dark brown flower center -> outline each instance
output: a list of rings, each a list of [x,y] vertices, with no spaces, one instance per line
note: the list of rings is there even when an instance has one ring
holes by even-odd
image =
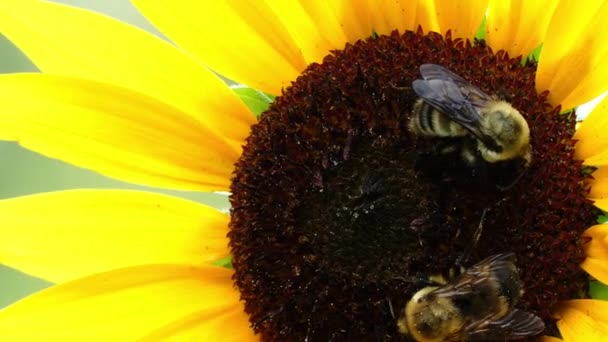
[[[397,332],[396,317],[417,288],[405,279],[421,275],[447,271],[468,247],[483,210],[489,207],[480,241],[472,250],[469,265],[495,253],[515,252],[526,292],[518,306],[542,317],[549,327],[547,333],[554,333],[550,313],[558,301],[585,295],[588,278],[578,266],[584,257],[579,236],[593,221],[596,213],[586,197],[581,163],[573,159],[574,114],[564,115],[546,102],[546,94],[537,94],[534,87],[535,64],[492,51],[482,43],[472,44],[433,33],[407,32],[360,41],[326,57],[322,64],[312,64],[275,102],[252,129],[232,182],[230,237],[236,281],[254,329],[266,340],[398,340],[404,338]],[[515,170],[492,166],[483,176],[464,166],[458,157],[424,158],[428,143],[415,140],[406,128],[415,96],[411,88],[412,81],[420,77],[418,67],[427,62],[445,66],[490,94],[500,96],[522,112],[530,124],[534,161],[522,179],[505,193],[490,184],[509,182]]]

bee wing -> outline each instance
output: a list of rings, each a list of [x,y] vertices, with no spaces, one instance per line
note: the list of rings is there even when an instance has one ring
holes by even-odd
[[[469,124],[469,125],[478,123],[481,118],[480,114],[466,98],[458,86],[450,80],[437,79],[429,80],[421,80],[419,79],[414,81],[412,85],[414,90],[418,96],[431,105],[454,120],[464,125]]]
[[[469,296],[480,289],[480,284],[484,284],[494,274],[510,273],[515,267],[514,265],[516,257],[513,253],[503,253],[491,256],[479,262],[466,270],[452,282],[433,291],[433,294],[440,297],[453,298],[461,296]]]
[[[468,273],[471,275],[476,276],[483,271],[481,269],[488,269],[493,272],[499,272],[504,269],[508,269],[514,266],[516,258],[514,253],[502,253],[500,254],[496,254],[486,258],[476,264],[465,271],[464,273]]]
[[[480,89],[448,69],[436,64],[422,64],[420,67],[421,74],[425,80],[445,80],[450,81],[458,87],[465,98],[468,101],[475,107],[482,107],[486,105],[487,101],[492,100],[492,97],[484,92]]]
[[[487,319],[473,322],[464,328],[464,332],[465,340],[477,341],[480,340],[509,340],[520,339],[537,335],[543,332],[545,328],[544,322],[537,316],[521,310],[513,309],[505,316],[497,319],[490,317]]]
[[[438,65],[432,64],[423,64],[420,68],[424,80],[415,80],[412,85],[414,90],[418,96],[438,110],[446,115],[452,120],[460,124],[464,127],[487,146],[493,149],[497,149],[498,147],[493,138],[485,133],[481,130],[481,116],[477,108],[482,108],[491,97],[459,76],[444,68]]]

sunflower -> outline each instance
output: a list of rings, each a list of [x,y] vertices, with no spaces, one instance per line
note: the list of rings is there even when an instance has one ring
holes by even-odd
[[[483,233],[472,254],[471,262],[507,250],[515,253],[526,293],[517,306],[544,319],[546,340],[599,341],[608,336],[608,303],[588,298],[588,276],[608,283],[606,227],[592,224],[601,209],[606,209],[608,139],[604,100],[575,131],[574,108],[608,90],[607,44],[608,2],[440,1],[329,1],[132,1],[135,5],[171,42],[111,18],[81,9],[44,1],[25,0],[0,2],[0,31],[34,62],[43,73],[1,75],[0,80],[0,137],[42,154],[125,181],[160,188],[205,191],[230,191],[231,215],[184,199],[142,191],[78,189],[22,197],[0,201],[0,262],[57,284],[0,310],[0,330],[3,340],[257,340],[385,340],[405,338],[397,332],[396,319],[414,289],[405,279],[421,272],[446,272],[463,253],[481,211],[489,207]],[[530,126],[534,161],[520,181],[507,191],[488,190],[488,180],[446,156],[441,162],[451,166],[418,167],[422,145],[407,130],[407,117],[416,98],[410,87],[422,63],[442,64],[488,92],[508,100],[524,114]],[[210,70],[251,87],[232,90]],[[490,170],[491,182],[506,180],[513,170]],[[472,40],[485,14],[485,40]],[[539,62],[525,56],[542,46]],[[266,109],[258,119],[251,112],[256,108]],[[231,268],[217,265],[231,256]]]

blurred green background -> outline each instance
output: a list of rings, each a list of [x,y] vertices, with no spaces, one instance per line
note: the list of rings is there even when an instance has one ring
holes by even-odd
[[[50,159],[24,149],[14,143],[0,141],[0,198],[6,198],[33,193],[84,187],[89,188],[111,188],[146,189],[117,181],[102,176],[90,171],[74,167],[60,161]],[[31,277],[0,265],[0,307],[5,306],[33,292],[51,285],[45,281]],[[155,34],[160,35],[135,9],[127,0],[63,0],[58,2],[81,7],[101,12],[143,28]],[[37,71],[35,67],[23,54],[4,38],[0,36],[0,73]],[[219,194],[205,193],[194,193],[157,190],[160,192],[167,193],[194,200],[211,205],[226,211],[229,207],[227,197]]]

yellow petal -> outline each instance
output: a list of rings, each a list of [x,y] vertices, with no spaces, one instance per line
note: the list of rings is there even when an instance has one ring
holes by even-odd
[[[581,0],[579,1],[561,1],[557,7],[549,25],[538,67],[536,78],[536,87],[539,92],[549,90],[549,101],[554,105],[561,104],[564,110],[587,102],[603,93],[608,87],[608,63],[604,63],[608,55],[608,25],[604,24],[608,21],[608,1]]]
[[[545,38],[548,26],[559,0],[537,1],[513,0],[489,0],[486,25],[486,40],[491,48],[495,51],[502,50],[506,50],[510,56],[515,57],[521,55],[525,56],[542,43]]]
[[[178,45],[191,53],[205,64],[224,76],[272,94],[279,94],[281,88],[289,85],[308,64],[283,22],[294,20],[296,27],[306,21],[302,12],[288,13],[282,18],[265,1],[198,1],[184,0],[164,1],[132,0],[138,9],[167,36]]]
[[[608,199],[608,167],[604,166],[594,171],[592,175],[593,179],[589,181],[591,188],[588,197],[597,200]]]
[[[347,41],[352,43],[370,36],[374,30],[372,23],[372,12],[374,6],[382,6],[382,2],[390,0],[330,0],[326,2],[333,7],[339,21],[339,25],[343,31]],[[304,4],[315,3],[314,1],[305,1]],[[323,20],[322,16],[319,20]]]
[[[602,259],[597,258],[587,257],[583,263],[581,264],[581,268],[596,279],[605,284],[608,284],[608,265],[606,264],[608,260],[607,258],[600,258]]]
[[[335,15],[336,11],[341,9],[333,7],[344,2],[336,1],[300,1],[268,0],[267,3],[271,10],[280,18],[285,29],[295,44],[297,44],[307,64],[314,62],[321,62],[330,50],[343,47],[347,40],[345,33],[339,22],[339,16]],[[268,77],[274,77],[273,73],[268,73]],[[371,35],[371,29],[367,34]]]
[[[226,87],[224,82],[185,53],[167,42],[142,30],[105,16],[81,9],[45,1],[21,0],[19,1],[0,1],[0,32],[15,44],[44,72],[91,79],[116,84],[136,90],[167,103],[194,117],[231,142],[236,150],[240,150],[240,146],[249,132],[249,127],[254,121],[254,117],[232,91]]]
[[[604,211],[608,211],[608,199],[596,199],[590,198],[595,202],[592,204],[598,208],[603,210]]]
[[[97,274],[53,287],[33,295],[5,309],[0,311],[0,330],[4,341],[132,341],[145,336],[158,329],[198,312],[220,312],[232,309],[239,304],[239,292],[232,287],[231,276],[233,271],[215,267],[197,267],[182,265],[144,265]],[[233,332],[240,334],[240,329],[221,331],[224,335],[231,336]],[[198,322],[202,327],[206,322]]]
[[[15,140],[28,149],[129,182],[160,187],[199,190],[224,190],[228,188],[230,175],[238,155],[236,151],[199,122],[177,109],[155,99],[127,89],[96,82],[41,74],[9,74],[0,76],[0,101],[3,107],[0,113],[0,139]]]
[[[592,165],[605,165],[608,160],[608,158],[599,158],[600,155],[608,151],[608,97],[603,99],[581,123],[574,135],[574,139],[578,140],[575,151],[575,158],[581,160],[585,160],[585,164]],[[593,163],[588,162],[589,158]]]
[[[589,157],[584,160],[583,163],[584,165],[595,166],[603,166],[608,164],[608,151],[603,151],[595,155]]]
[[[113,190],[71,190],[26,196],[0,201],[0,263],[16,268],[26,273],[55,282],[61,282],[91,274],[134,265],[153,263],[174,263],[198,265],[220,259],[229,255],[227,234],[228,217],[214,209],[197,203],[169,196],[139,191]]]
[[[554,315],[557,320],[557,325],[564,341],[605,341],[606,336],[608,336],[608,301],[582,299],[580,300],[573,300],[562,303]]]
[[[435,8],[435,2],[432,0],[418,0],[416,14],[416,18],[414,24],[414,30],[420,25],[425,33],[430,31],[437,32],[441,32],[438,21]]]
[[[561,342],[564,340],[561,340],[561,339],[549,336],[540,336],[539,339],[540,342]]]
[[[586,258],[581,265],[584,270],[592,276],[602,282],[608,285],[608,225],[602,225],[596,225],[587,229],[583,235],[586,238],[590,238],[590,241],[585,244],[585,248]]]
[[[445,34],[449,29],[453,38],[467,38],[472,40],[481,24],[488,4],[488,0],[470,0],[464,1],[442,0],[435,0],[435,12],[440,29],[440,33]]]
[[[404,0],[368,0],[365,6],[367,8],[366,12],[369,17],[373,31],[380,35],[387,35],[397,29],[401,34],[406,30],[414,30],[417,28],[416,19],[418,8],[418,1]],[[424,23],[423,27],[428,30],[428,24]],[[437,26],[435,21],[434,29]]]
[[[575,300],[570,300],[565,302],[562,308],[558,309],[558,314],[566,310],[575,310],[583,312],[588,316],[592,318],[599,323],[608,323],[608,301],[597,300],[587,299],[579,299]]]
[[[244,312],[243,304],[237,303],[232,308],[228,308],[217,312],[208,312],[210,311],[199,312],[167,325],[140,339],[139,342],[170,341],[232,341],[237,342],[258,341],[259,337],[255,335],[250,327],[248,317]],[[225,331],[230,331],[230,334],[226,334]]]

